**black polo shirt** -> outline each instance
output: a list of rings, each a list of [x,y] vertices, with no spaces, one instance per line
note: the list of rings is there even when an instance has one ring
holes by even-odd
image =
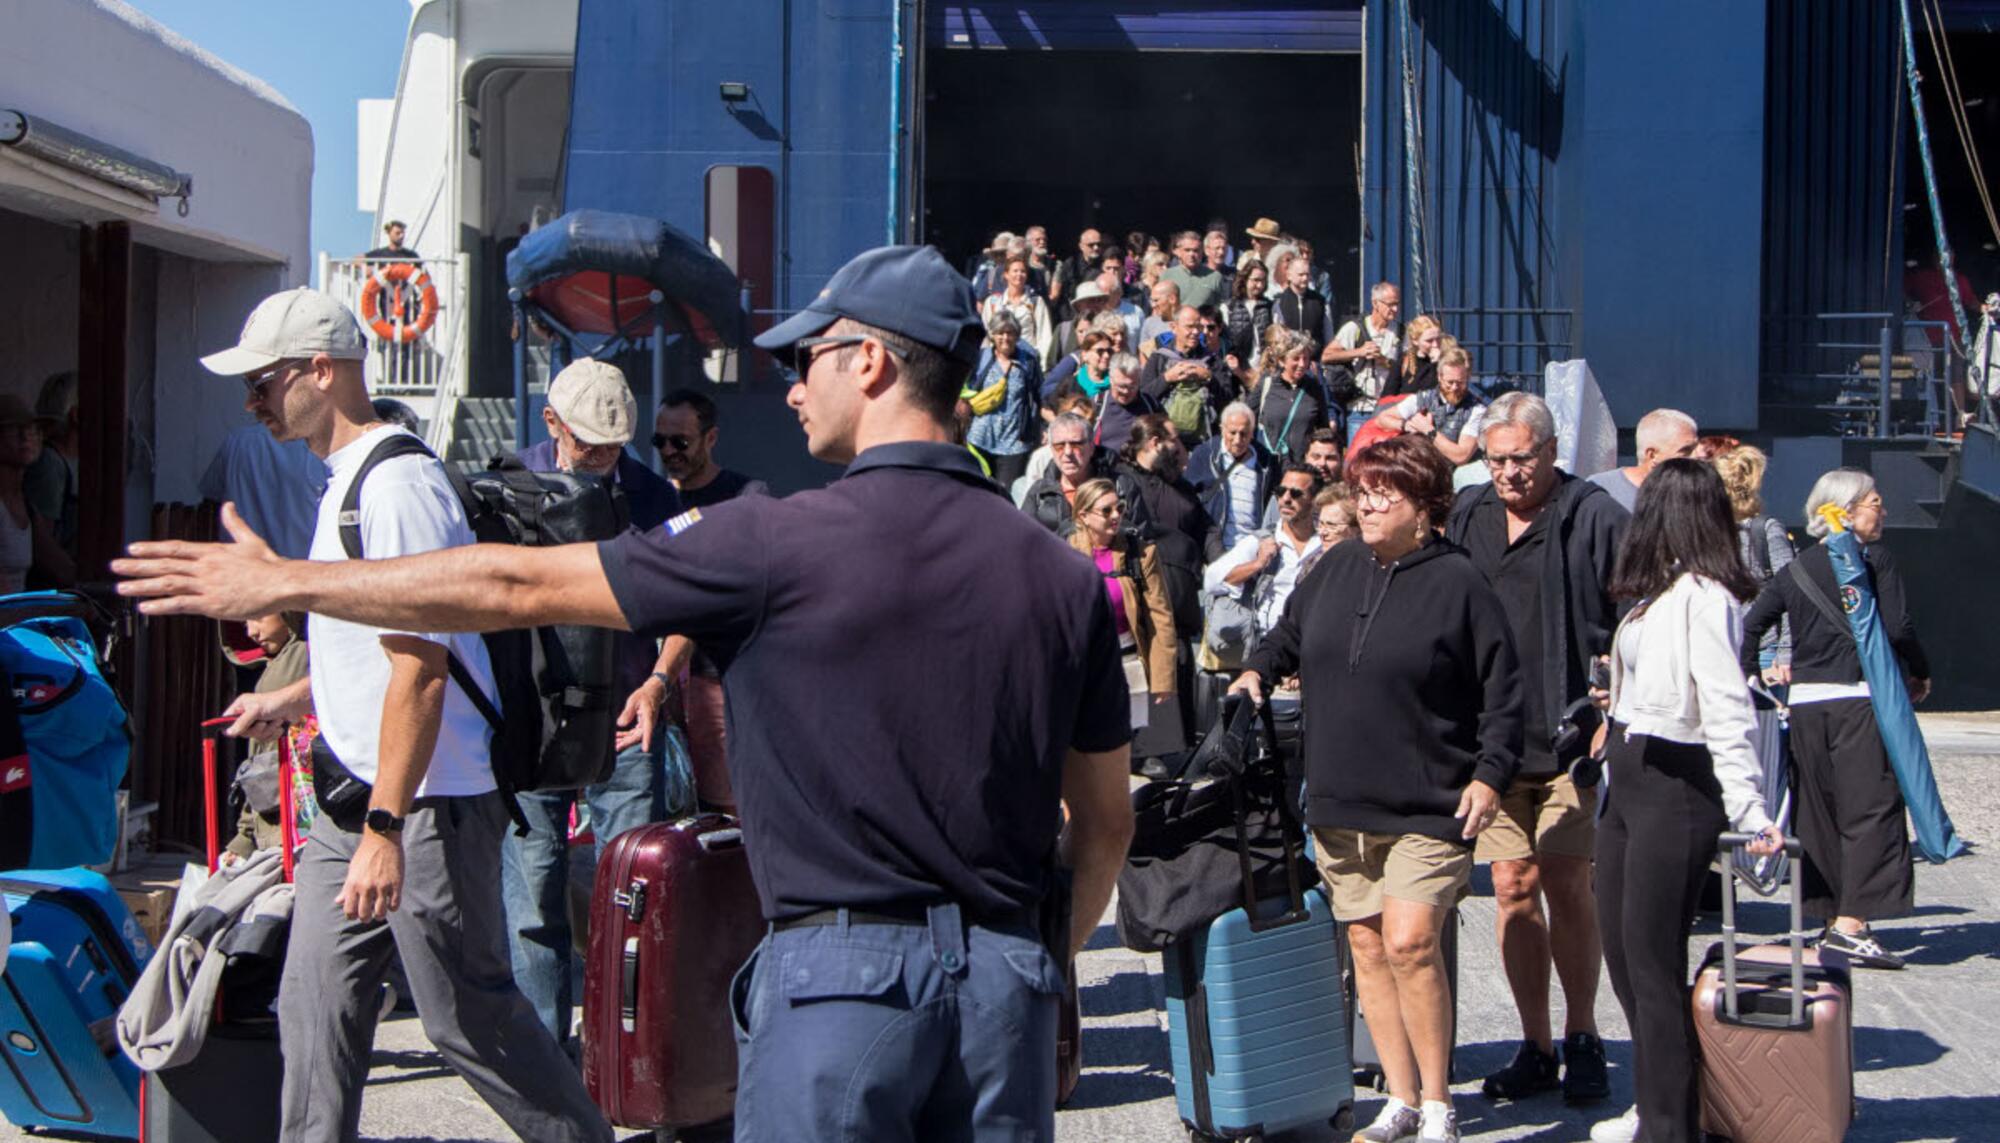
[[[1544,695],[1544,635],[1542,579],[1548,568],[1544,547],[1549,541],[1551,520],[1557,516],[1554,499],[1511,544],[1507,539],[1508,522],[1504,506],[1496,499],[1478,507],[1464,538],[1470,559],[1499,595],[1514,641],[1522,685],[1524,740],[1520,775],[1552,774],[1560,767],[1550,747],[1550,733]]]
[[[784,498],[744,497],[685,513],[650,533],[632,533],[599,546],[606,577],[629,624],[640,632],[687,634],[723,667],[731,775],[763,911],[773,921],[831,907],[874,909],[956,900],[978,919],[1030,908],[1043,894],[1056,832],[1065,751],[1107,751],[1130,741],[1129,699],[1106,595],[1094,565],[1013,506],[962,447],[909,441],[868,449],[830,487]]]

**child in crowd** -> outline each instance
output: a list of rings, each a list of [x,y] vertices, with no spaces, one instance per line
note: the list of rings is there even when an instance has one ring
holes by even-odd
[[[278,750],[275,741],[255,744],[254,753],[239,766],[233,782],[242,796],[243,806],[236,835],[227,842],[221,861],[228,866],[261,850],[281,845]],[[307,645],[304,638],[305,615],[296,613],[276,613],[249,620],[245,625],[247,636],[265,653],[265,665],[254,690],[263,693],[288,687],[308,673]],[[300,757],[301,737],[290,730],[295,759]]]

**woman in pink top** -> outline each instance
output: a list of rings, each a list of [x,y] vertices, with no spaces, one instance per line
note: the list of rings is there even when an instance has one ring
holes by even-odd
[[[1069,539],[1073,547],[1094,559],[1104,579],[1124,653],[1126,677],[1131,689],[1134,726],[1146,725],[1151,703],[1171,697],[1175,692],[1176,633],[1167,588],[1154,545],[1140,541],[1120,528],[1123,512],[1114,483],[1105,479],[1091,479],[1077,489],[1072,505],[1075,528]]]

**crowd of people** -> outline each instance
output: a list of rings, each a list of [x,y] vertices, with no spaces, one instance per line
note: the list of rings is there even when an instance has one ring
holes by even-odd
[[[1214,715],[1202,679],[1241,674],[1237,689],[1299,694],[1304,704],[1305,810],[1335,914],[1344,924],[1392,1099],[1357,1140],[1455,1139],[1447,1091],[1450,1004],[1438,937],[1476,862],[1491,863],[1501,958],[1523,1031],[1516,1055],[1481,1085],[1487,1098],[1602,1101],[1610,1090],[1595,1004],[1601,966],[1634,1033],[1637,1105],[1594,1139],[1695,1139],[1695,1036],[1687,1015],[1685,938],[1723,831],[1759,833],[1758,851],[1780,844],[1771,816],[1785,790],[1764,790],[1749,679],[1789,693],[1809,908],[1826,921],[1821,943],[1865,967],[1901,967],[1866,924],[1912,908],[1910,843],[1851,637],[1815,612],[1784,568],[1795,556],[1788,531],[1762,509],[1763,453],[1665,408],[1637,421],[1632,464],[1582,476],[1558,469],[1554,417],[1537,396],[1507,392],[1490,403],[1471,392],[1472,356],[1429,314],[1402,323],[1396,286],[1375,284],[1365,313],[1340,321],[1299,242],[1262,218],[1239,254],[1222,227],[1119,247],[1087,229],[1073,257],[1053,260],[1042,228],[998,236],[973,272],[989,339],[957,410],[968,442],[1031,515],[1098,560],[1119,619],[1137,727],[1176,707],[1177,736],[1140,735],[1134,770],[1158,776]],[[1921,700],[1929,675],[1886,550],[1867,549],[1889,628]],[[1806,510],[1842,506],[1865,544],[1880,537],[1880,502],[1865,474],[1843,469],[1822,480]],[[1571,775],[1575,762],[1594,753],[1623,781],[1615,800]],[[1055,364],[1017,333],[1059,322]],[[1805,566],[1834,590],[1824,552]],[[1550,1014],[1552,979],[1563,985],[1561,1024]]]
[[[287,1044],[322,1044],[346,1065],[331,1081],[286,1073],[287,1137],[351,1135],[363,1063],[354,999],[321,984],[369,976],[394,935],[433,1041],[525,1138],[605,1138],[579,1090],[548,1075],[568,1019],[550,843],[509,841],[506,900],[451,876],[467,854],[499,849],[502,822],[466,770],[477,722],[439,740],[433,764],[387,714],[406,684],[436,724],[465,716],[444,698],[441,644],[481,659],[459,633],[564,621],[629,630],[625,759],[657,775],[648,738],[661,693],[703,660],[730,698],[730,777],[771,932],[731,989],[741,1062],[740,1138],[903,1137],[947,1123],[1052,1125],[1054,1005],[1065,967],[1102,915],[1130,836],[1129,777],[1189,747],[1224,689],[1299,699],[1305,818],[1389,1093],[1355,1140],[1451,1142],[1452,988],[1439,941],[1480,860],[1492,863],[1500,949],[1523,1043],[1482,1086],[1488,1098],[1601,1101],[1611,1094],[1594,1002],[1601,964],[1633,1033],[1635,1108],[1593,1130],[1595,1141],[1699,1139],[1685,940],[1720,833],[1742,829],[1762,854],[1784,840],[1756,753],[1750,677],[1792,693],[1800,834],[1824,942],[1864,966],[1899,967],[1867,925],[1911,908],[1910,848],[1853,645],[1803,596],[1788,537],[1760,502],[1763,454],[1662,408],[1639,422],[1634,465],[1594,475],[1562,471],[1554,416],[1537,395],[1475,396],[1471,355],[1428,316],[1402,322],[1396,287],[1376,284],[1364,313],[1337,320],[1307,244],[1260,218],[1238,252],[1224,227],[1114,245],[1092,228],[1059,260],[1039,228],[1000,237],[966,277],[928,247],[864,252],[808,308],[758,339],[797,373],[788,394],[814,456],[848,466],[829,488],[777,500],[713,464],[715,409],[696,393],[668,398],[651,437],[670,471],[638,530],[605,545],[489,551],[436,512],[424,471],[390,484],[427,529],[388,524],[370,562],[279,561],[233,516],[236,545],[140,545],[117,569],[151,613],[311,611],[314,666],[346,653],[318,641],[366,638],[380,681],[361,704],[323,674],[237,712],[281,722],[313,703],[345,729],[408,853],[390,866],[376,826],[338,833],[299,872],[300,913],[282,1003]],[[249,408],[274,435],[305,438],[342,484],[374,433],[348,331],[311,298],[286,301],[210,367],[246,378]],[[558,377],[532,466],[601,473],[635,491],[659,479],[631,460],[632,398],[612,369]],[[1882,503],[1865,474],[1841,469],[1821,479],[1807,508],[1841,507],[1864,543],[1880,536]],[[1868,548],[1885,621],[1921,699],[1929,675],[1886,551]],[[1058,854],[1074,875],[1068,939],[1033,936]],[[612,823],[665,812],[617,780],[580,796]],[[502,962],[439,957],[443,946],[494,948],[513,935],[513,987]],[[974,998],[947,1020],[894,1021],[959,991]],[[482,1037],[539,1025],[535,1051]],[[1806,577],[1831,582],[1826,557],[1805,552]],[[1550,1015],[1552,976],[1566,998],[1560,1026]],[[455,894],[489,907],[440,911]],[[535,809],[554,824],[571,798]]]

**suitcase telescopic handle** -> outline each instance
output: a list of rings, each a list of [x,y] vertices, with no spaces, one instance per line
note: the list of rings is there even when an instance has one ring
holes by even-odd
[[[1736,876],[1733,853],[1757,840],[1757,835],[1743,832],[1725,832],[1719,838],[1722,890],[1723,1000],[1727,1019],[1740,1020],[1736,940]],[[1790,929],[1791,1007],[1789,1027],[1797,1027],[1806,1023],[1805,1005],[1803,895],[1800,861],[1803,851],[1799,839],[1787,837],[1782,844],[1783,853],[1795,859],[1789,865],[1787,879],[1790,885]]]
[[[219,785],[216,769],[218,757],[217,741],[225,729],[237,720],[227,717],[219,717],[203,721],[200,727],[202,736],[205,848],[208,871],[213,874],[219,867],[220,847],[220,820]]]

